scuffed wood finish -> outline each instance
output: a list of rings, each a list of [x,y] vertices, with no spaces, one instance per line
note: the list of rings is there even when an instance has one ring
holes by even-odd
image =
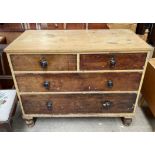
[[[68,114],[73,113],[71,114],[83,113],[87,114],[88,113],[121,113],[123,112],[130,113],[133,111],[134,105],[136,98],[136,94],[85,94],[76,94],[66,95],[60,94],[62,95],[26,95],[22,96],[22,100],[25,113],[28,114]],[[111,103],[110,107],[106,108],[102,105],[106,102],[104,101],[110,101]],[[52,104],[50,108],[47,107],[49,101]]]
[[[25,32],[5,49],[6,52],[11,53],[39,53],[37,52],[44,53],[46,52],[51,53],[75,53],[79,52],[80,53],[109,52],[113,52],[117,51],[118,52],[123,51],[127,52],[130,51],[134,52],[137,51],[141,52],[150,50],[154,49],[144,41],[138,37],[135,33],[130,30],[127,30],[121,29],[119,30],[88,30],[90,31],[82,30],[67,30],[69,31],[63,30],[39,30],[37,31],[33,30],[29,30]]]
[[[18,38],[5,49],[8,57],[9,63],[20,102],[24,119],[27,120],[27,124],[31,124],[34,117],[106,117],[124,117],[127,124],[131,123],[131,119],[134,115],[146,67],[147,62],[151,52],[154,51],[152,47],[138,37],[134,32],[127,30],[66,30],[68,31],[58,30],[48,31],[45,30],[41,31],[27,31]],[[48,60],[48,68],[43,70],[42,71],[39,64],[40,56],[45,55]],[[114,68],[109,68],[110,58],[114,57],[116,64]],[[109,80],[113,81],[113,87],[108,87],[107,82]],[[49,87],[42,86],[45,81],[50,82]]]
[[[77,68],[77,56],[72,54],[64,54],[60,55],[54,54],[50,55],[46,54],[41,54],[31,55],[21,54],[19,55],[11,55],[11,59],[13,67],[15,71],[63,71],[76,70]],[[40,64],[40,60],[41,60],[44,59],[48,62],[48,67],[43,69]]]
[[[81,91],[136,91],[138,88],[141,77],[141,73],[74,73],[70,74],[66,73],[68,74],[22,74],[16,75],[16,79],[19,87],[20,92],[65,92],[70,91],[68,92]],[[108,87],[108,80],[112,80],[113,84],[113,87],[111,88]],[[49,85],[48,89],[44,87],[44,81],[48,81]]]
[[[143,69],[144,63],[145,65],[145,61],[147,54],[148,53],[111,53],[109,54],[81,54],[80,57],[80,69],[83,70],[101,70],[105,69],[110,70],[108,69],[116,70],[137,69]],[[113,57],[116,62],[116,65],[114,67],[110,67],[110,61]]]

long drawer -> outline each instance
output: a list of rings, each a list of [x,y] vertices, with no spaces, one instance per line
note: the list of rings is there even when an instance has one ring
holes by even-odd
[[[83,70],[106,70],[104,69],[110,70],[114,69],[116,70],[137,69],[143,69],[143,67],[145,63],[146,55],[148,54],[144,53],[111,53],[109,54],[81,54],[80,57],[80,69]]]
[[[25,95],[21,96],[22,101],[24,110],[26,114],[64,114],[89,113],[125,113],[123,112],[129,113],[133,112],[135,102],[136,98],[136,94],[69,94],[65,95],[63,94],[59,95],[55,94],[56,95]]]
[[[24,92],[47,92],[51,91],[51,92],[80,91],[134,91],[138,90],[139,84],[141,77],[141,73],[135,72],[128,73],[124,73],[124,72],[120,73],[116,72],[118,73],[71,73],[51,74],[34,74],[30,73],[24,74],[17,74],[16,77],[17,82],[19,89],[19,91]]]
[[[32,55],[24,54],[20,54],[18,55],[11,55],[11,59],[13,67],[14,70],[17,71],[68,71],[73,70],[73,71],[77,69],[77,58],[76,54],[30,54]]]

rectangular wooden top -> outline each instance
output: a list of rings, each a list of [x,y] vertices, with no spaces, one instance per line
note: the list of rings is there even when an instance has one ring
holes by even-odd
[[[9,45],[5,50],[6,52],[11,53],[42,53],[46,52],[53,53],[72,53],[76,52],[80,53],[95,52],[117,52],[121,51],[126,52],[131,51],[135,52],[136,51],[140,51],[138,52],[152,50],[154,49],[149,45],[133,32],[129,30],[123,29],[114,29],[112,30],[30,30],[26,31]]]

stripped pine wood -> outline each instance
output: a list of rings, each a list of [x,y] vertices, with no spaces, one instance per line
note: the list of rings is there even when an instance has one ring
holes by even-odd
[[[121,94],[122,92],[122,94],[126,93],[131,94],[129,93],[133,93],[137,94],[139,92],[137,91],[78,91],[76,92],[19,92],[20,95],[38,95],[36,94],[40,95],[43,94],[41,95],[50,94],[104,94],[117,93]]]
[[[110,54],[111,52],[116,53],[136,53],[137,52],[138,54],[139,51],[134,51],[136,50],[130,51],[125,50],[127,51],[120,51],[116,50],[118,51],[105,51],[95,52],[91,51],[87,52],[83,52],[82,54]],[[14,52],[9,54],[24,55],[22,54],[32,55],[32,52],[33,54],[34,55],[41,54],[45,54],[45,52],[43,52],[33,53],[33,51],[25,52],[21,51],[17,51],[19,52]],[[58,53],[56,52],[52,52],[52,53],[49,51],[47,51],[46,54],[48,55],[55,54],[59,55],[64,54],[81,54],[81,53],[77,51],[69,52],[63,52],[63,51]],[[140,53],[145,53],[148,51],[145,51],[141,50]]]
[[[80,54],[77,54],[77,71],[80,71]]]
[[[34,125],[33,117],[124,117],[123,121],[125,125],[129,125],[131,122],[135,112],[146,67],[147,62],[153,51],[153,48],[137,36],[134,32],[127,30],[119,30],[91,30],[87,31],[81,30],[70,30],[66,31],[62,30],[56,31],[58,30],[50,31],[46,30],[42,31],[27,31],[24,33],[5,49],[8,57],[9,63],[22,110],[23,116],[29,127]],[[114,101],[114,107],[108,107],[112,104],[107,100],[103,105],[107,108],[111,108],[109,112],[102,113],[100,108],[100,102],[107,96],[112,96],[108,98]],[[55,105],[53,106],[58,109],[53,113],[47,111],[46,95],[50,99],[54,100]],[[47,68],[42,69],[39,63],[40,56],[44,56],[48,59]],[[42,84],[47,78],[52,84],[54,79],[56,81],[52,87],[47,90],[42,88]],[[52,104],[48,102],[48,108],[51,108]],[[108,89],[106,84],[107,79],[108,80]],[[29,59],[25,60],[24,56],[25,56]],[[66,104],[69,104],[68,110]],[[29,64],[27,60],[31,60]],[[40,101],[44,99],[44,103]],[[97,105],[94,104],[96,100]],[[121,104],[118,103],[119,99]],[[59,109],[64,108],[62,111]],[[38,78],[39,82],[36,82]],[[57,92],[56,90],[60,88]]]
[[[11,62],[10,56],[11,55],[7,54],[7,57],[10,68],[12,75],[14,83],[17,93],[18,98],[21,108],[23,115],[25,114],[22,103],[21,98],[19,92],[18,86],[16,80],[13,69]]]
[[[76,118],[81,117],[126,117],[131,118],[135,115],[132,113],[103,113],[95,114],[97,113],[85,114],[78,113],[76,114],[63,114],[65,115],[61,114],[26,114],[22,117],[25,119],[29,119],[31,120],[32,118],[43,117],[52,117],[50,118],[55,117],[78,117]]]
[[[61,30],[52,30],[54,31],[46,30],[43,31],[39,30],[37,31],[33,30],[29,30],[24,33],[9,45],[5,50],[11,53],[16,52],[16,53],[27,52],[27,53],[31,52],[35,53],[42,52],[40,53],[51,52],[57,52],[55,53],[64,52],[77,52],[81,53],[85,52],[89,52],[118,51],[138,51],[140,52],[142,50],[146,51],[148,50],[152,50],[152,47],[146,43],[146,42],[141,39],[133,32],[129,30],[120,29],[118,30],[88,30],[90,31],[82,30],[67,30],[69,31]]]
[[[86,71],[82,71],[78,70],[80,71],[76,70],[78,71],[14,71],[15,74],[24,74],[28,73],[39,74],[53,74],[57,73],[55,74],[68,73],[107,73],[108,72],[110,73],[117,72],[115,73],[120,72],[140,72],[140,73],[144,71],[142,70],[99,70],[95,71],[97,70]]]

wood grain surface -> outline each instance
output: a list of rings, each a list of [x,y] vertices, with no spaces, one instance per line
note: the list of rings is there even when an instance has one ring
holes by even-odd
[[[60,116],[92,116],[111,116],[125,117],[127,118],[134,115],[137,102],[145,70],[148,57],[146,59],[146,53],[153,51],[153,48],[141,39],[133,32],[129,30],[123,30],[118,30],[55,30],[51,30],[26,31],[5,49],[7,53],[8,58],[15,85],[22,109],[23,117],[32,119],[33,117]],[[46,69],[42,69],[39,62],[44,58],[48,62],[48,66]],[[113,68],[109,68],[109,62],[113,57],[117,64]],[[108,81],[112,80],[112,87],[108,87]],[[48,87],[45,87],[45,82],[48,83]]]
[[[136,94],[84,94],[86,95],[78,94],[72,94],[70,95],[27,95],[21,96],[25,113],[28,114],[56,114],[85,113],[85,114],[90,113],[122,113],[126,112],[130,113],[133,111],[134,105],[136,98]],[[110,101],[111,103],[110,107],[108,108],[103,107],[103,103],[105,103],[105,101]],[[52,105],[51,109],[47,109],[47,105],[49,101]]]
[[[131,51],[133,52],[138,51],[146,51],[154,49],[144,41],[138,37],[135,33],[130,30],[121,29],[117,30],[112,29],[114,30],[88,30],[90,31],[82,30],[71,30],[65,31],[67,30],[30,30],[26,31],[12,43],[5,49],[6,52],[13,53],[24,53],[22,52],[31,53],[36,53],[40,52],[42,53],[46,52],[53,53],[61,53],[65,52],[74,53],[80,52],[78,53],[93,52],[100,52],[117,51],[115,52],[124,51],[126,52]]]
[[[138,88],[141,77],[141,73],[69,73],[63,74],[22,74],[16,75],[16,78],[20,93],[21,92],[48,92],[52,91],[52,92],[81,91],[136,91]],[[109,88],[107,84],[108,80],[112,80],[113,84],[113,88]],[[44,87],[44,82],[46,81],[50,82],[49,83],[49,87],[48,89]]]
[[[68,54],[64,54],[58,55],[54,54],[50,55],[46,54],[37,54],[25,55],[19,54],[21,55],[11,55],[11,59],[13,67],[15,71],[44,71],[42,70],[49,71],[61,71],[76,70],[77,68],[77,57],[76,55]],[[48,62],[48,64],[47,68],[43,69],[40,65],[40,60],[41,60],[44,59]]]
[[[80,69],[83,70],[96,70],[111,69],[115,70],[138,69],[143,69],[144,63],[145,65],[145,61],[147,54],[148,53],[111,53],[109,54],[81,54],[80,57]],[[110,67],[110,61],[113,57],[116,62],[116,65],[114,67]]]

